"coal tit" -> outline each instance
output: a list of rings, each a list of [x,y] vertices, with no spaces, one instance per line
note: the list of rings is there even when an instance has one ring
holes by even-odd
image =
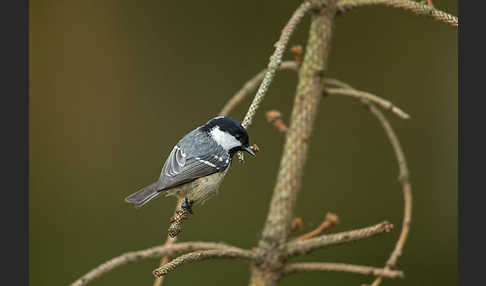
[[[244,127],[237,121],[228,117],[220,116],[214,118],[187,134],[175,145],[163,166],[159,179],[155,182],[126,197],[125,202],[132,203],[138,208],[144,205],[161,194],[168,196],[175,195],[180,199],[185,198],[182,207],[188,209],[192,212],[191,205],[196,204],[201,204],[216,194],[221,183],[232,161],[233,155],[238,151],[245,151],[254,156],[255,152],[249,145],[249,137]]]

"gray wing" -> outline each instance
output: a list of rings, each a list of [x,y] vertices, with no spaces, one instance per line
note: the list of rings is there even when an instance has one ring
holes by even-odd
[[[198,146],[185,146],[184,142],[179,142],[173,149],[166,161],[163,168],[158,182],[157,189],[159,191],[173,187],[217,172],[225,170],[231,162],[231,159],[223,148],[207,148],[207,146],[202,146],[198,149],[203,151],[201,152],[188,152],[187,150]],[[199,142],[200,144],[204,142]]]

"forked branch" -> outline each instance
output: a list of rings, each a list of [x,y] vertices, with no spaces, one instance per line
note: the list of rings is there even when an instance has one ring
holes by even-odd
[[[154,247],[144,250],[129,252],[109,260],[93,269],[72,283],[71,286],[79,286],[84,285],[106,273],[111,271],[123,265],[136,262],[141,260],[160,257],[168,255],[172,255],[197,250],[206,250],[210,249],[224,251],[243,251],[245,250],[222,243],[206,242],[186,242],[174,244]]]

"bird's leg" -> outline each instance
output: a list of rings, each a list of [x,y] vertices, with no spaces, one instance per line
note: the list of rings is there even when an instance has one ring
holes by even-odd
[[[192,209],[193,201],[189,201],[186,196],[186,198],[184,198],[184,200],[181,205],[181,208],[186,209],[190,214],[194,214],[193,210]]]

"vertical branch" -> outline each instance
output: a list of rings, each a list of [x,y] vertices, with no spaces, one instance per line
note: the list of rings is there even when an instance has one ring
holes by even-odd
[[[325,69],[326,70],[332,24],[335,13],[334,0],[320,1],[325,5],[323,9],[314,12],[312,16],[309,37],[303,62],[299,74],[299,78],[294,105],[287,134],[276,185],[274,190],[269,212],[263,231],[260,246],[267,249],[269,245],[285,242],[289,233],[293,210],[297,194],[300,187],[303,168],[306,161],[310,137],[314,120],[316,116],[322,94],[322,82]]]
[[[261,239],[259,243],[258,253],[264,258],[261,264],[253,264],[251,268],[252,272],[250,285],[257,286],[263,285],[268,286],[275,285],[280,278],[285,261],[284,252],[278,247],[286,241],[289,234],[297,193],[300,187],[303,170],[306,161],[310,136],[322,94],[322,84],[324,73],[326,69],[333,21],[336,11],[335,0],[316,0],[311,2],[319,8],[312,10],[311,24],[304,59],[299,74],[299,80],[289,126],[286,135],[286,139],[276,184],[274,189],[269,211],[262,233]]]

